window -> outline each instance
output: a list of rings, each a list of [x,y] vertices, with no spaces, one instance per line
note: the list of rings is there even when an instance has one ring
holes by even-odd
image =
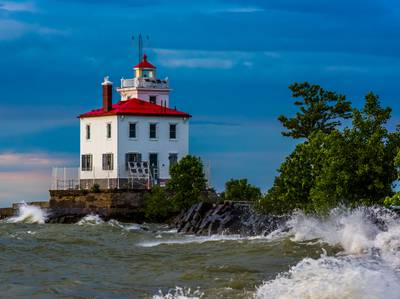
[[[129,163],[137,162],[141,162],[142,158],[140,153],[126,153],[125,162],[126,170],[129,170]]]
[[[103,170],[113,170],[113,154],[111,153],[107,153],[102,155],[102,166]]]
[[[82,156],[81,165],[82,171],[92,171],[92,155],[90,154],[85,154],[83,155]]]
[[[157,137],[157,124],[153,124],[155,123],[149,125],[149,138],[152,139],[156,139]]]
[[[169,156],[169,166],[171,167],[176,164],[177,164],[178,160],[178,154],[176,153],[170,153]]]
[[[87,125],[86,126],[86,140],[90,140],[91,136],[91,130],[89,129],[91,129],[89,124]]]
[[[176,139],[177,137],[177,125],[175,124],[170,124],[169,129],[169,138],[172,139]]]
[[[107,123],[107,134],[106,132],[107,138],[111,138],[111,123]]]
[[[136,132],[136,123],[129,123],[129,138],[135,138],[137,137]]]
[[[151,103],[156,104],[156,102],[157,96],[152,95],[150,96],[149,97],[149,102]]]

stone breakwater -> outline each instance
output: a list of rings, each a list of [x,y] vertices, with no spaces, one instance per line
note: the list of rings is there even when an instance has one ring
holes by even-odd
[[[196,204],[186,211],[181,213],[174,221],[174,224],[181,233],[202,235],[223,234],[231,234],[254,235],[266,234],[275,230],[288,219],[286,216],[277,216],[260,214],[255,211],[250,203],[242,202],[225,202],[220,204],[206,203],[200,203]]]
[[[46,215],[46,222],[51,223],[75,223],[87,215],[91,214],[95,214],[105,220],[114,219],[119,221],[134,222],[142,222],[144,219],[143,207],[144,203],[144,195],[149,191],[145,190],[102,190],[98,192],[90,192],[86,190],[50,190],[50,200],[47,202],[38,202],[26,203],[29,205],[36,206],[42,209]],[[0,219],[12,217],[18,214],[20,204],[15,204],[10,208],[6,208],[0,209]]]

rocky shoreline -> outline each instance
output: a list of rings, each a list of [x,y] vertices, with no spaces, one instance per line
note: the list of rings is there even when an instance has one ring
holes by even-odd
[[[173,222],[173,226],[177,228],[179,233],[203,235],[224,234],[258,235],[262,234],[266,234],[276,229],[288,219],[284,216],[277,216],[260,214],[255,211],[250,203],[246,202],[227,202],[218,204],[208,203],[200,203],[196,204],[176,217]]]

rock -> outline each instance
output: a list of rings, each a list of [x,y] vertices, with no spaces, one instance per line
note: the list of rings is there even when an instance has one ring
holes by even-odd
[[[200,203],[194,205],[186,211],[182,213],[176,218],[175,222],[178,232],[190,234],[208,235],[213,234],[220,234],[224,233],[231,234],[254,235],[266,234],[278,228],[279,225],[285,222],[286,217],[260,214],[254,211],[250,203],[236,202],[225,202],[220,204]]]

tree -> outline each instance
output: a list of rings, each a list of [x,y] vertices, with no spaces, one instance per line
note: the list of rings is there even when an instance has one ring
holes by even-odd
[[[189,155],[183,158],[176,164],[171,167],[170,170],[171,179],[167,182],[167,189],[172,195],[172,202],[176,211],[180,211],[184,209],[187,209],[196,203],[202,200],[206,190],[206,181],[203,169],[203,165],[200,158]]]
[[[366,96],[363,110],[353,109],[352,126],[342,130],[334,129],[327,133],[321,130],[311,133],[307,141],[298,145],[293,153],[282,164],[273,185],[261,203],[263,209],[283,212],[298,208],[309,211],[325,212],[341,204],[348,206],[382,204],[386,197],[393,195],[392,186],[397,177],[398,173],[396,155],[398,155],[400,146],[400,131],[390,132],[385,126],[390,117],[391,109],[381,107],[378,97],[371,92]]]
[[[225,200],[236,201],[258,201],[261,197],[261,193],[260,189],[248,183],[247,179],[240,179],[236,180],[232,179],[225,183],[225,191],[221,195],[221,199]]]
[[[306,82],[304,83],[295,83],[289,86],[292,92],[292,96],[295,98],[303,98],[295,102],[295,105],[299,107],[300,111],[296,113],[296,116],[291,118],[281,115],[278,119],[287,130],[287,131],[281,133],[285,136],[289,136],[295,138],[309,138],[313,132],[320,131],[327,133],[331,132],[335,128],[341,125],[341,119],[347,119],[351,117],[351,103],[346,100],[345,96],[324,89],[318,85],[312,85]]]
[[[164,189],[164,188],[158,186],[154,186],[150,193],[147,193],[144,198],[144,210],[146,219],[150,221],[158,222],[162,222],[170,217],[174,214],[174,210],[173,205],[171,201],[168,197]]]

